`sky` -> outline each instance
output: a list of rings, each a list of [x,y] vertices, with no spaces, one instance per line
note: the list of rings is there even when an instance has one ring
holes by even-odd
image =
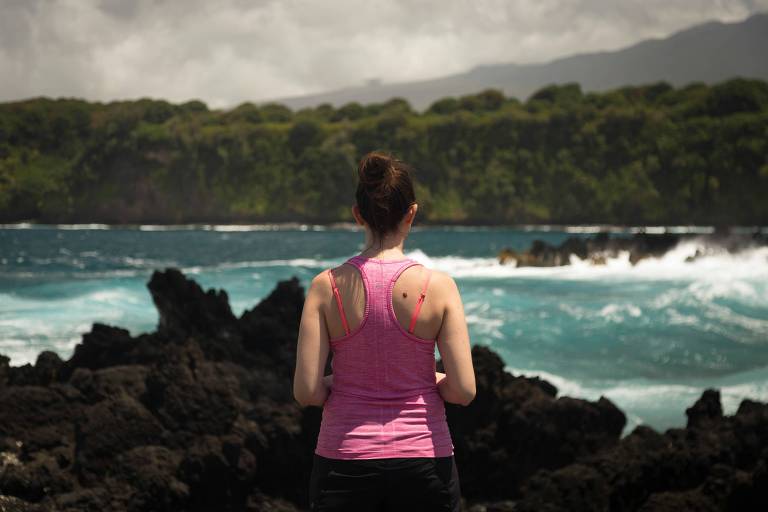
[[[711,20],[737,22],[756,12],[768,11],[768,0],[393,0],[387,1],[347,0],[0,0],[0,102],[40,96],[75,97],[101,101],[149,97],[181,102],[198,98],[214,108],[228,108],[237,104],[321,92],[377,80],[385,83],[426,79],[464,71],[478,65],[505,62],[532,63],[583,52],[618,49],[647,38],[667,36],[676,31]]]

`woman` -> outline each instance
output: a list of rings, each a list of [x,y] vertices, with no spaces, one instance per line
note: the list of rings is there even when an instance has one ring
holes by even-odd
[[[301,317],[293,395],[301,405],[324,406],[321,427],[314,456],[310,488],[311,510],[420,510],[460,510],[460,495],[458,475],[453,456],[453,446],[445,416],[444,401],[467,406],[476,395],[468,332],[461,300],[455,281],[445,273],[429,269],[404,255],[403,245],[418,209],[408,168],[403,163],[383,153],[373,152],[362,158],[358,170],[359,181],[352,213],[357,223],[365,228],[365,249],[340,266],[315,275],[307,294]],[[445,373],[435,372],[435,344],[444,363]],[[332,375],[323,376],[329,351],[333,351]]]

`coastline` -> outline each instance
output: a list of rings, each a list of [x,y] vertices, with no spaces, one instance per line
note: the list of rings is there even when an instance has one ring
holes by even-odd
[[[500,224],[478,223],[432,223],[420,221],[411,228],[417,232],[420,228],[453,230],[472,229],[490,229],[544,232],[559,231],[576,234],[595,234],[604,232],[614,234],[712,234],[721,229],[734,234],[768,234],[768,225],[733,225],[725,226],[703,225],[646,225],[584,224]],[[54,229],[87,230],[131,229],[148,231],[181,230],[236,231],[277,231],[286,230],[319,231],[331,229],[358,231],[360,227],[351,222],[309,223],[295,222],[231,223],[90,223],[50,223],[29,221],[0,223],[0,229]]]
[[[321,409],[298,407],[289,394],[294,345],[304,293],[297,279],[279,282],[267,298],[238,317],[232,313],[226,290],[205,290],[175,269],[153,272],[148,287],[161,318],[156,331],[135,336],[118,327],[95,323],[67,361],[48,351],[40,353],[35,364],[12,367],[0,360],[0,489],[3,501],[22,511],[61,510],[198,510],[212,507],[239,510],[303,510],[306,506],[305,487]],[[541,510],[545,504],[575,511],[613,508],[626,511],[692,501],[703,511],[734,503],[753,506],[768,503],[768,404],[743,399],[734,416],[723,416],[718,390],[708,390],[687,410],[688,425],[660,433],[642,424],[620,439],[627,416],[603,396],[593,401],[558,395],[558,389],[546,380],[506,373],[502,360],[490,348],[475,346],[473,351],[479,394],[469,407],[448,406],[447,413],[462,479],[462,489],[468,510]]]

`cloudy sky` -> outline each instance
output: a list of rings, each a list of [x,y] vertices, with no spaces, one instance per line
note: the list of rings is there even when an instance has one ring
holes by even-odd
[[[579,52],[616,49],[650,37],[662,37],[685,27],[710,20],[739,21],[755,12],[768,10],[768,0],[397,0],[385,1],[351,0],[0,0],[0,102],[43,95],[106,100],[145,97],[165,98],[176,102],[199,98],[213,107],[228,107],[239,103],[319,92],[379,79],[386,82],[416,80],[460,72],[482,63],[542,61]]]

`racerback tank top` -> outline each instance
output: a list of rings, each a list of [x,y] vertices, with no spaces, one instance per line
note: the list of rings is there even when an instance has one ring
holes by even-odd
[[[444,403],[435,383],[435,340],[421,338],[404,329],[399,323],[392,307],[392,291],[396,280],[404,270],[419,263],[409,258],[401,260],[383,260],[354,256],[346,262],[358,268],[363,281],[366,297],[364,313],[360,325],[343,336],[329,339],[332,354],[333,386],[323,407],[322,420],[315,453],[326,458],[341,459],[361,459],[419,457],[443,457],[453,455],[453,446],[446,419]]]

